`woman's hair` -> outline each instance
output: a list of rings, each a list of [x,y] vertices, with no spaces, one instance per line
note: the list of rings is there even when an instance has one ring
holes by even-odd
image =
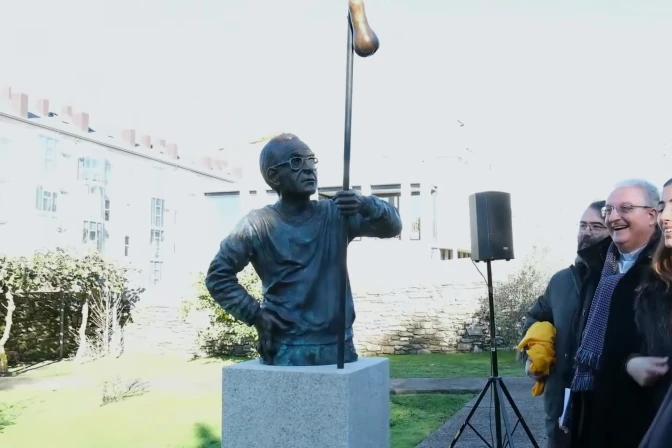
[[[668,248],[665,244],[665,239],[662,237],[653,256],[652,266],[655,273],[666,285],[668,290],[672,287],[672,248]],[[664,184],[663,188],[672,185],[672,179],[670,179]]]

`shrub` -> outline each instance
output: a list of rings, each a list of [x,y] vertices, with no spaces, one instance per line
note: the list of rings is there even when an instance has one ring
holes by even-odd
[[[137,378],[124,378],[118,375],[108,380],[107,380],[102,383],[101,399],[101,406],[122,401],[128,398],[145,394],[149,389],[147,383]]]
[[[209,323],[207,328],[199,332],[199,342],[208,355],[215,355],[256,356],[257,334],[255,328],[238,321],[213,300],[205,285],[205,276],[202,272],[197,277],[194,287],[195,295],[183,303],[183,313],[185,317],[196,310],[207,314]],[[239,282],[255,300],[262,301],[262,283],[251,264],[238,274]]]
[[[522,328],[527,312],[539,296],[543,294],[547,284],[548,278],[540,269],[538,260],[532,259],[526,262],[523,267],[512,275],[507,280],[493,284],[493,291],[496,329],[498,343],[508,348],[516,346],[521,338]],[[481,302],[476,317],[480,325],[489,333],[489,306],[487,296],[481,298]]]
[[[121,337],[121,328],[130,320],[132,310],[142,290],[132,288],[127,279],[127,271],[93,252],[81,256],[62,249],[36,253],[29,258],[23,257],[14,258],[0,255],[0,314],[4,323],[0,337],[0,373],[8,368],[7,353],[11,352],[21,361],[36,361],[69,354],[71,347],[66,340],[66,335],[74,334],[80,360],[89,352],[87,342],[93,335],[102,334],[107,342],[103,344],[104,354],[118,354],[119,350],[111,350],[110,342],[115,342]],[[94,315],[89,319],[89,309]],[[97,306],[100,302],[105,306]]]

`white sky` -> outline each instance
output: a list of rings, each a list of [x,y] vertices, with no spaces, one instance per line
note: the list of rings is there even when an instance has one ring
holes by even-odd
[[[534,229],[547,246],[574,234],[572,226],[586,202],[606,194],[613,183],[624,177],[645,177],[659,185],[672,175],[669,149],[672,139],[672,1],[592,1],[366,0],[369,21],[381,39],[381,50],[371,58],[355,60],[353,164],[361,152],[406,152],[413,157],[434,158],[465,145],[502,171],[511,170],[501,188],[512,192],[517,213],[527,211],[528,216],[518,229]],[[2,55],[0,59],[0,83],[30,94],[32,104],[37,97],[49,98],[57,112],[64,103],[91,114],[92,127],[130,128],[178,143],[182,152],[198,153],[281,130],[297,133],[312,145],[323,161],[342,157],[346,28],[346,0],[141,0],[31,0],[0,0]]]

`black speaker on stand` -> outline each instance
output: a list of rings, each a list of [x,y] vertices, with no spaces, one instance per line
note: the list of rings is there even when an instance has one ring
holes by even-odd
[[[488,391],[492,390],[494,398],[496,447],[501,448],[505,446],[514,447],[513,434],[519,422],[534,448],[539,448],[536,441],[498,372],[498,366],[491,263],[495,260],[509,260],[514,259],[511,204],[510,193],[490,191],[472,194],[469,198],[471,238],[471,257],[473,262],[485,261],[487,268],[487,278],[491,348],[490,354],[491,368],[491,375],[473,407],[452,441],[450,447],[454,448],[468,425],[489,448],[490,444],[486,440],[470,423],[475,412]],[[512,429],[505,413],[504,400],[508,402],[517,418],[516,424]],[[505,433],[501,433],[503,421]]]

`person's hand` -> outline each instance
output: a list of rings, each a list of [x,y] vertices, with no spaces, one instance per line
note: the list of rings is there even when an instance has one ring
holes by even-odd
[[[527,376],[536,381],[544,380],[543,379],[547,376],[543,375],[537,375],[533,373],[530,369],[532,364],[532,362],[529,358],[526,360],[525,367],[525,372]]]
[[[668,372],[669,368],[667,357],[652,357],[638,356],[629,360],[626,365],[626,371],[633,379],[638,384],[643,387],[652,385]]]
[[[341,214],[348,216],[363,212],[366,212],[367,198],[363,196],[358,192],[354,190],[344,190],[336,192],[335,197],[335,202]]]
[[[562,426],[561,422],[562,418],[561,416],[558,420],[558,425],[559,429],[565,433],[565,434],[569,434],[569,428],[564,426]]]
[[[258,341],[257,350],[263,359],[270,362],[273,358],[277,350],[273,338],[274,333],[279,330],[282,331],[286,330],[288,326],[285,322],[279,319],[275,314],[264,308],[262,308],[253,324],[258,334]]]

